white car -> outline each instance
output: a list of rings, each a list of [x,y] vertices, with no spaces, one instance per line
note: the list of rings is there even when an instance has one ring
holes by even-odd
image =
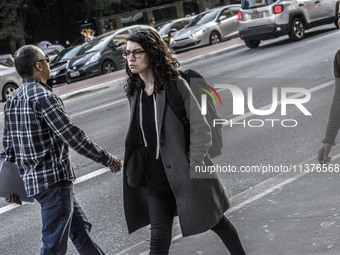
[[[13,92],[22,84],[22,80],[21,78],[14,67],[8,67],[5,69],[0,69],[0,101],[6,101]]]
[[[14,59],[12,55],[10,54],[3,54],[1,55],[0,56],[0,70],[6,69],[10,67],[14,66]]]
[[[239,29],[240,37],[249,48],[257,48],[262,40],[274,38],[284,35],[288,35],[292,41],[296,41],[304,39],[305,35],[305,30],[321,25],[333,23],[338,27],[338,16],[339,4],[338,0],[272,0],[264,1],[242,0],[242,4],[241,9],[238,15],[239,21]]]
[[[164,41],[169,44],[173,39],[172,36],[172,34],[182,29],[192,21],[194,17],[184,17],[186,18],[181,18],[165,22],[162,23],[156,26],[156,28]]]
[[[173,35],[173,39],[170,43],[170,48],[176,51],[184,50],[199,47],[205,45],[211,44],[215,44],[233,37],[238,37],[238,13],[240,9],[240,5],[230,5],[212,9],[199,14],[183,29],[174,34]]]

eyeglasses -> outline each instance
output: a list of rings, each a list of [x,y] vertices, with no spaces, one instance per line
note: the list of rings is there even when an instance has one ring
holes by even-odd
[[[135,59],[139,59],[140,58],[142,53],[147,52],[143,50],[135,50],[131,51],[127,50],[128,51],[123,51],[121,54],[123,58],[128,59],[130,58],[131,54],[132,54]]]
[[[46,54],[45,53],[45,58],[37,61],[38,62],[42,62],[46,60],[47,63],[49,63],[49,56]]]

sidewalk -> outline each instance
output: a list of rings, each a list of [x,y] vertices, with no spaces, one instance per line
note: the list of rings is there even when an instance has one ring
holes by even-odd
[[[232,198],[231,202],[232,206],[226,214],[236,227],[248,255],[298,255],[302,254],[311,255],[340,255],[340,249],[339,237],[340,229],[340,191],[339,187],[340,173],[329,174],[321,173],[298,173],[294,174],[282,174],[278,177],[272,178]],[[225,255],[229,254],[220,239],[211,231],[183,239],[179,234],[179,225],[174,226],[175,237],[170,250],[170,255],[191,255],[195,254],[214,255]],[[148,255],[148,242],[146,241],[115,255]],[[332,164],[340,164],[340,147],[336,147],[332,153],[333,157]],[[302,164],[316,164],[316,158],[314,157]]]
[[[112,73],[95,77],[65,85],[54,88],[53,87],[53,91],[63,99],[90,91],[96,90],[110,86],[121,86],[125,83],[126,77],[125,70],[123,69]],[[239,38],[235,38],[230,40],[214,45],[191,50],[178,54],[173,55],[179,60],[181,65],[200,60],[200,59],[210,57],[217,55],[240,48],[245,47],[243,41]],[[0,113],[4,112],[3,111],[4,103],[0,103]]]
[[[125,69],[108,74],[99,76],[67,85],[58,87],[52,90],[64,99],[69,96],[84,92],[102,88],[102,87],[113,86],[119,86],[125,83],[126,78]],[[177,58],[181,65],[196,61],[200,59],[210,57],[233,50],[238,48],[245,47],[243,42],[240,38],[235,38],[216,45],[204,47],[188,51],[178,54],[173,55]]]

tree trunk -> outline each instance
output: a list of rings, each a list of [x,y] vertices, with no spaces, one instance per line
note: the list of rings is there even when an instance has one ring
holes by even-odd
[[[24,46],[26,44],[25,39],[25,23],[27,14],[26,11],[18,10],[18,22],[19,32],[21,36],[17,39],[17,44],[18,48]]]
[[[8,39],[9,46],[11,54],[14,54],[15,53],[17,49],[16,45],[16,41],[11,35]]]

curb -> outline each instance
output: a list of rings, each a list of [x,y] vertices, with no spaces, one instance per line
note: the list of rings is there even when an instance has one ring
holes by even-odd
[[[125,81],[126,81],[126,77],[122,77],[114,80],[105,82],[85,88],[60,95],[59,97],[63,100],[77,96],[90,92],[110,87],[118,87],[124,85]],[[241,43],[228,47],[210,52],[211,53],[199,55],[191,58],[185,59],[182,61],[180,61],[180,64],[183,65],[189,64],[196,61],[203,59],[203,58],[212,57],[220,54],[229,52],[240,48],[244,48],[246,47],[242,41]],[[0,115],[3,114],[3,110],[2,112],[1,110]]]
[[[123,85],[126,80],[126,77],[122,78],[119,78],[115,80],[103,83],[86,88],[71,92],[60,96],[60,98],[64,100],[65,99],[80,95],[86,93],[100,89],[106,88],[109,87],[118,87],[122,85]],[[189,64],[204,58],[211,57],[224,53],[232,51],[239,48],[242,48],[247,47],[242,43],[236,45],[213,51],[207,54],[203,55],[199,55],[195,57],[191,58],[181,61],[180,62],[181,65]]]
[[[96,85],[86,88],[78,90],[68,93],[61,95],[60,98],[64,100],[65,99],[76,96],[93,91],[102,89],[110,87],[118,87],[124,84],[126,80],[125,76],[124,78],[118,78],[118,79],[106,82]]]

